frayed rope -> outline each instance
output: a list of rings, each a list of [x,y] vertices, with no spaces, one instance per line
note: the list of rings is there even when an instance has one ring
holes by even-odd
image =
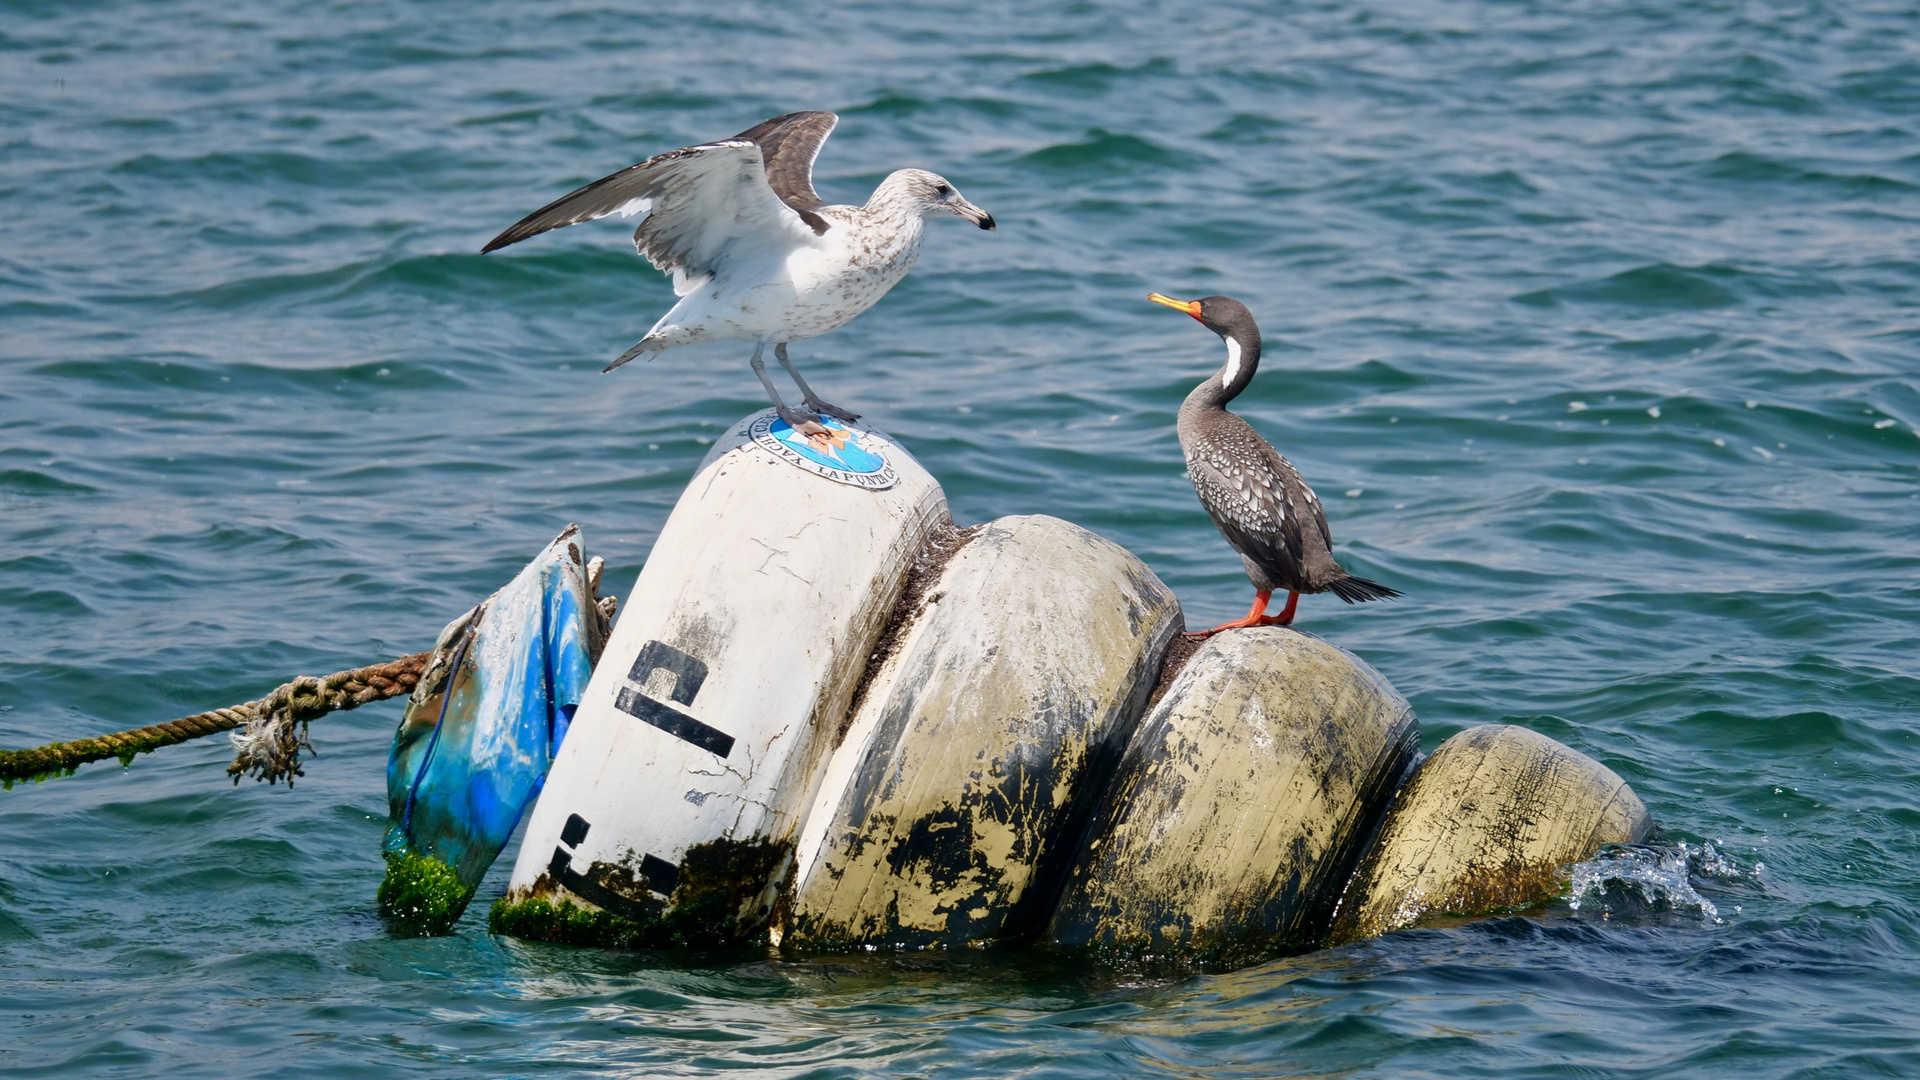
[[[227,730],[236,754],[227,771],[236,784],[246,775],[272,783],[302,776],[300,753],[314,751],[307,732],[310,721],[326,714],[413,693],[436,653],[433,649],[321,677],[302,676],[280,686],[261,699],[122,732],[20,750],[0,750],[0,785],[9,790],[17,781],[36,781],[71,774],[82,764],[117,757],[125,767],[139,754]],[[615,598],[597,596],[605,562],[596,556],[586,566],[592,613],[590,640],[592,658],[597,662],[618,606]]]

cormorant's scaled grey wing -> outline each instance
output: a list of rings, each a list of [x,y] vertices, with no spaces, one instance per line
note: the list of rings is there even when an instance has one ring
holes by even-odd
[[[489,242],[482,250],[490,252],[550,230],[615,214],[645,216],[635,234],[635,246],[661,271],[686,270],[694,276],[710,273],[729,247],[742,241],[772,247],[791,247],[812,234],[797,212],[785,204],[768,184],[760,146],[749,140],[727,140],[670,151],[592,182],[530,214]]]
[[[1282,478],[1282,483],[1290,490],[1298,490],[1306,504],[1306,514],[1317,529],[1325,551],[1331,553],[1333,545],[1330,530],[1321,504],[1311,488],[1290,461],[1269,444],[1266,449],[1276,474]]]
[[[761,148],[769,185],[782,201],[797,212],[816,233],[825,233],[830,225],[814,211],[826,205],[812,186],[812,170],[822,146],[837,124],[838,116],[830,111],[802,111],[771,118],[740,133],[733,139],[752,141]]]
[[[1188,459],[1189,473],[1197,494],[1232,547],[1286,579],[1298,576],[1305,555],[1299,515],[1287,512],[1286,493],[1267,470],[1245,468],[1229,455],[1212,459],[1201,457]]]

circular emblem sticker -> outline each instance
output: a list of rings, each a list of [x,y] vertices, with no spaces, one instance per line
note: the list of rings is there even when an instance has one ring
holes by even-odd
[[[750,440],[790,464],[839,483],[875,490],[891,488],[898,480],[898,475],[883,455],[888,443],[877,435],[851,427],[832,417],[822,417],[822,422],[829,430],[828,437],[812,438],[802,435],[776,415],[768,414],[757,419],[747,431]]]

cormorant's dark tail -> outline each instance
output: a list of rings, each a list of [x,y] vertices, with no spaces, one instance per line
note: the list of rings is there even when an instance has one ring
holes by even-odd
[[[1365,578],[1349,575],[1334,579],[1327,588],[1348,603],[1397,598],[1403,595],[1399,591]]]

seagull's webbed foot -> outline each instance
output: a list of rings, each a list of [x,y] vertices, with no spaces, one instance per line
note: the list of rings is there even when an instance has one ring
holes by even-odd
[[[816,413],[833,417],[847,423],[851,423],[859,420],[859,415],[826,402],[810,394],[803,398],[803,407]]]
[[[831,436],[831,432],[821,421],[819,414],[801,409],[796,409],[777,403],[775,407],[777,415],[792,428],[807,438],[824,440]]]

